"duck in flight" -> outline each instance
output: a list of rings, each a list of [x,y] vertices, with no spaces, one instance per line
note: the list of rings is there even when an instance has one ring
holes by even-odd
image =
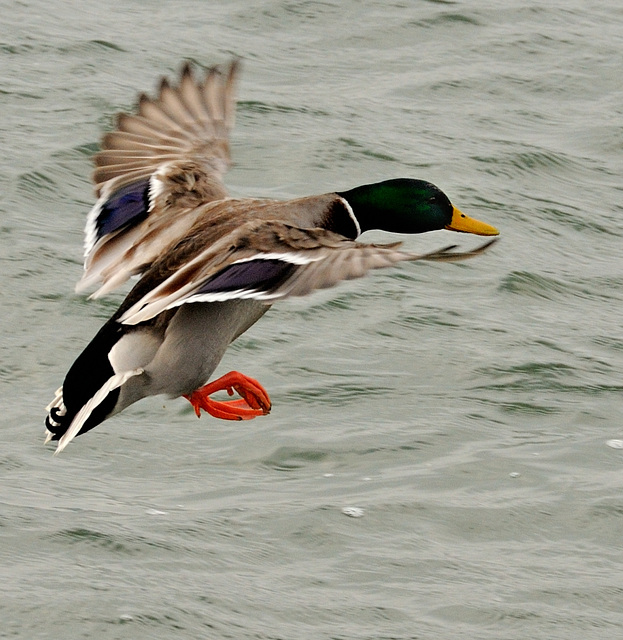
[[[140,95],[136,114],[118,114],[115,130],[104,135],[100,150],[94,157],[96,202],[86,221],[84,271],[76,291],[95,289],[90,297],[99,297],[122,285],[130,276],[141,276],[121,305],[77,358],[47,409],[46,442],[58,441],[57,454],[72,440],[142,398],[159,394],[188,398],[198,417],[202,409],[218,419],[241,420],[268,414],[272,405],[267,392],[257,381],[235,371],[209,382],[228,345],[262,317],[274,302],[365,275],[369,270],[420,259],[443,261],[461,260],[480,254],[494,241],[490,240],[475,250],[461,253],[453,246],[419,256],[400,249],[400,243],[379,245],[358,242],[358,236],[371,229],[408,234],[444,229],[486,236],[498,236],[498,229],[462,214],[439,188],[422,180],[402,178],[287,201],[229,197],[222,179],[230,164],[229,138],[235,115],[235,84],[240,65],[236,60],[226,67],[212,67],[199,79],[187,63],[175,85],[162,78],[156,98]],[[209,396],[223,390],[240,397],[224,402]]]

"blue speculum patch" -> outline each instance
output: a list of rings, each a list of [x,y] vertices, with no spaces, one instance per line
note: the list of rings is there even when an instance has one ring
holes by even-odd
[[[217,274],[200,289],[197,293],[223,292],[241,290],[259,290],[268,292],[280,285],[292,272],[296,268],[294,264],[277,259],[258,259],[230,265]]]
[[[115,192],[103,205],[96,222],[98,240],[104,236],[113,232],[131,223],[136,224],[147,217],[150,204],[149,200],[150,178],[144,179],[123,187]]]

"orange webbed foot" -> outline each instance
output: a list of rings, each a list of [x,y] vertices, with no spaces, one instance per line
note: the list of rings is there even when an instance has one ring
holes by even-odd
[[[271,407],[271,401],[266,391],[259,382],[236,371],[232,371],[218,379],[201,387],[189,395],[184,395],[192,405],[198,418],[202,408],[213,417],[228,420],[246,420],[269,414]],[[212,400],[208,395],[225,389],[230,396],[237,392],[242,398],[229,401],[220,401]]]

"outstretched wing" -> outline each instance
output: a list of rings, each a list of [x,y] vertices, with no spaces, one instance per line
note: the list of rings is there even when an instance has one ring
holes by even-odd
[[[172,243],[183,237],[195,220],[199,206],[228,197],[222,179],[230,164],[229,133],[234,124],[235,110],[234,87],[239,65],[235,60],[227,69],[211,68],[202,80],[196,79],[189,64],[183,67],[178,85],[173,87],[166,78],[161,81],[157,97],[140,96],[136,115],[118,114],[116,130],[105,135],[102,141],[102,150],[94,156],[95,169],[93,178],[98,199],[88,216],[85,231],[85,271],[76,289],[80,291],[100,282],[105,284],[95,295],[106,293],[146,267]]]
[[[400,243],[381,245],[359,243],[320,228],[304,229],[291,226],[279,221],[248,222],[207,249],[202,249],[178,264],[170,256],[163,259],[169,263],[169,268],[163,272],[157,263],[137,285],[135,296],[132,291],[119,319],[121,323],[133,325],[149,320],[164,311],[187,303],[206,302],[219,302],[235,299],[255,299],[270,304],[279,299],[310,294],[313,290],[335,286],[340,281],[364,276],[369,270],[390,266],[401,261],[428,260],[455,260],[469,258],[483,251],[490,242],[475,251],[464,253],[452,252],[454,245],[426,254],[418,255],[399,250]],[[156,280],[154,288],[145,288],[152,279]]]

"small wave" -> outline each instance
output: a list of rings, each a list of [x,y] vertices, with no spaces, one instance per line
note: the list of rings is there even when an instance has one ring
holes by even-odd
[[[499,290],[530,297],[537,298],[552,299],[557,296],[564,296],[573,293],[569,285],[554,278],[524,271],[514,271],[505,277],[499,286]]]
[[[53,194],[57,192],[58,188],[58,184],[51,176],[48,172],[37,171],[33,171],[22,174],[18,180],[18,189],[30,195],[34,195],[35,194],[41,196],[48,194]]]
[[[555,171],[555,177],[561,179],[565,178],[560,174],[564,171],[574,171],[576,176],[586,170],[580,161],[564,153],[540,148],[524,148],[493,156],[474,155],[473,159],[486,165],[485,171],[493,175],[516,179],[519,174],[540,175],[545,171]]]
[[[282,393],[283,401],[290,404],[301,403],[307,404],[311,402],[326,405],[345,406],[349,403],[357,403],[363,398],[368,398],[372,396],[380,396],[390,394],[394,389],[388,386],[381,386],[377,384],[358,384],[350,379],[353,375],[350,374],[348,381],[336,382],[336,376],[323,375],[328,379],[325,383],[314,383],[307,386],[299,385],[295,391]]]
[[[570,278],[566,280],[526,271],[513,271],[504,278],[499,286],[500,291],[537,299],[556,300],[571,298],[581,298],[590,300],[605,301],[618,300],[621,296],[619,292],[621,283],[612,278]]]
[[[289,105],[284,105],[259,101],[248,100],[237,102],[237,108],[240,113],[260,114],[279,113],[289,114],[293,113],[304,114],[310,114],[316,116],[331,116],[328,112],[322,110],[303,107],[297,107]]]
[[[59,48],[59,52],[65,54],[78,55],[82,53],[87,53],[92,54],[104,50],[111,50],[117,52],[126,53],[127,49],[114,42],[98,39],[91,39],[93,40],[79,41],[75,42],[69,45],[63,46]]]
[[[134,537],[122,535],[115,535],[88,528],[80,527],[62,530],[52,535],[52,537],[70,544],[85,545],[98,547],[114,553],[133,555],[139,552],[146,547],[156,547],[171,550],[175,550],[175,546],[162,542],[148,539],[141,536]]]
[[[482,26],[482,23],[472,15],[469,15],[465,13],[449,12],[444,12],[431,18],[424,19],[416,22],[418,25],[429,28],[438,28],[442,26],[456,24],[464,24],[476,26]],[[446,4],[437,0],[434,4]]]
[[[262,460],[262,464],[269,468],[280,471],[291,471],[296,470],[314,463],[325,461],[329,455],[328,452],[320,450],[300,449],[289,447],[281,447]]]

